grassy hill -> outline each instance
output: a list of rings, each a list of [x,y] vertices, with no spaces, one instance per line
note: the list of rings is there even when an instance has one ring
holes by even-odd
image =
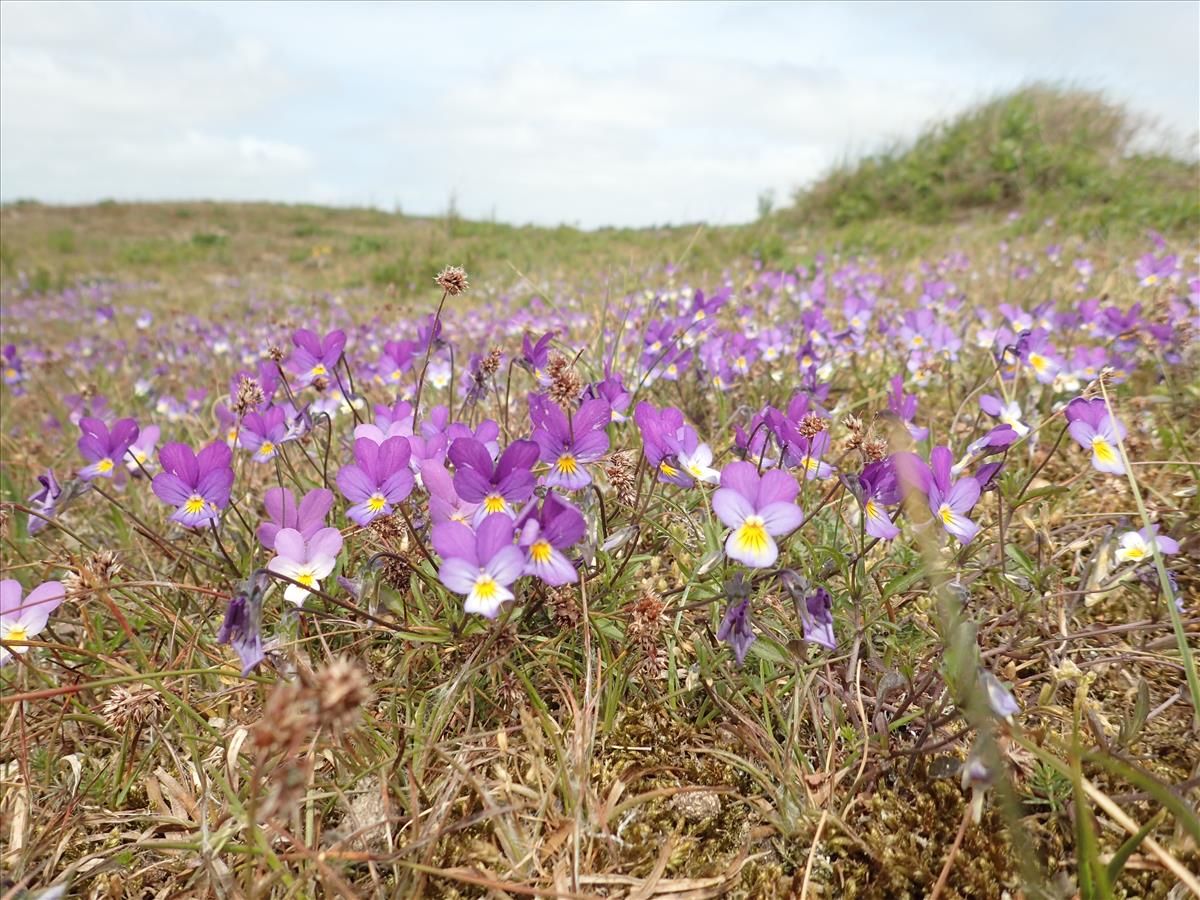
[[[910,144],[894,144],[864,158],[841,163],[812,186],[795,194],[793,206],[780,215],[784,223],[844,226],[871,222],[888,217],[925,224],[940,223],[975,215],[1022,210],[1034,220],[1062,216],[1072,226],[1086,230],[1126,226],[1151,227],[1167,232],[1200,228],[1200,170],[1195,163],[1141,150],[1136,139],[1144,130],[1134,113],[1097,93],[1033,86],[980,105],[947,122],[935,124]]]

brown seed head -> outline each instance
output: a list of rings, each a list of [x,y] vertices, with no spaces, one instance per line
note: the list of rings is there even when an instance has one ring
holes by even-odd
[[[276,345],[271,345],[268,350],[268,355],[271,360],[277,363],[282,362],[285,358],[285,351]]]
[[[881,460],[887,455],[888,449],[888,444],[886,440],[881,438],[870,438],[864,445],[864,452],[869,461],[874,462]]]
[[[258,380],[252,377],[243,376],[239,382],[235,405],[235,412],[240,416],[262,404],[265,400],[264,392]]]
[[[828,424],[828,422],[815,413],[808,413],[802,419],[798,427],[798,431],[802,436],[810,438],[820,433],[825,430]]]
[[[502,359],[502,350],[498,347],[493,347],[488,354],[481,362],[479,368],[481,373],[485,378],[493,376],[498,370]]]
[[[372,694],[368,677],[358,665],[347,659],[335,659],[315,672],[313,679],[313,690],[317,707],[316,716],[319,724],[335,732],[341,732],[357,723],[362,708],[370,701]]]
[[[447,266],[436,276],[435,281],[450,296],[456,296],[466,292],[469,288],[468,275],[462,267]]]
[[[554,354],[550,360],[547,372],[551,382],[548,393],[551,400],[566,408],[574,404],[582,391],[582,383],[571,362],[564,356],[560,354]]]
[[[130,726],[139,728],[148,723],[154,723],[160,720],[165,709],[165,705],[159,691],[147,685],[130,684],[115,687],[101,707],[101,714],[106,724],[116,731],[123,731]]]
[[[616,494],[617,499],[620,504],[630,507],[634,506],[636,502],[637,487],[635,477],[635,453],[630,450],[623,450],[610,455],[604,469],[606,475]]]

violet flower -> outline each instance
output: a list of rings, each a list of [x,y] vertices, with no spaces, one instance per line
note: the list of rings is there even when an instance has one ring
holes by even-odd
[[[997,396],[984,394],[979,399],[979,405],[985,413],[999,420],[1002,424],[1010,426],[1021,438],[1030,432],[1030,426],[1022,422],[1022,414],[1019,404],[1015,401],[1005,401]]]
[[[262,599],[269,581],[262,569],[257,571],[242,584],[229,603],[217,636],[217,643],[232,646],[242,662],[242,674],[244,678],[266,659],[261,633]]]
[[[299,376],[301,386],[310,385],[319,378],[330,378],[343,351],[346,341],[346,334],[340,330],[330,331],[322,340],[312,330],[300,329],[295,332],[292,337],[295,348],[287,364],[288,369]]]
[[[558,405],[538,395],[530,395],[530,413],[535,426],[532,437],[540,449],[540,459],[551,466],[545,478],[546,485],[567,490],[579,490],[591,483],[591,476],[585,465],[597,461],[607,450],[610,442],[604,429],[612,418],[607,402],[602,400],[587,400],[569,418]]]
[[[309,588],[320,589],[320,580],[332,573],[343,544],[343,538],[337,528],[327,527],[316,531],[308,540],[297,529],[287,528],[279,530],[275,537],[274,548],[276,554],[267,565],[269,570],[290,578],[300,584],[288,584],[284,592],[284,599],[300,607],[309,595]]]
[[[836,642],[833,630],[832,599],[824,587],[818,587],[815,592],[807,597],[801,610],[801,621],[804,639],[821,645],[831,650],[836,649]]]
[[[392,437],[379,444],[365,438],[356,440],[354,446],[355,463],[341,467],[336,478],[339,491],[353,504],[347,511],[347,516],[359,525],[367,525],[375,518],[392,513],[394,506],[409,496],[414,484],[414,477],[408,466],[411,454],[408,438]]]
[[[858,479],[862,494],[860,501],[863,507],[864,525],[866,533],[881,540],[890,540],[899,535],[899,529],[893,522],[886,508],[900,502],[899,486],[894,468],[890,460],[885,459],[868,464],[859,475]]]
[[[1114,474],[1126,474],[1118,447],[1128,432],[1121,422],[1110,415],[1103,397],[1090,400],[1075,398],[1064,409],[1070,435],[1083,449],[1092,451],[1092,465],[1097,471]]]
[[[476,531],[458,522],[445,522],[434,526],[431,533],[432,544],[443,560],[438,577],[449,590],[466,597],[463,610],[490,618],[497,617],[501,604],[515,597],[509,588],[522,574],[525,563],[524,554],[513,544],[514,522],[508,516],[493,514],[482,521]]]
[[[574,566],[563,553],[582,539],[586,530],[584,518],[575,506],[558,497],[552,492],[548,492],[539,507],[535,499],[518,517],[515,524],[519,534],[518,544],[526,553],[524,573],[535,576],[551,586],[558,586],[578,581],[578,575]]]
[[[539,446],[531,440],[518,440],[511,443],[495,464],[484,444],[473,438],[457,438],[449,448],[448,455],[455,466],[454,488],[461,499],[478,505],[475,514],[475,525],[489,514],[504,513],[513,518],[517,506],[526,502],[533,494],[535,480],[531,470],[539,455]]]
[[[36,534],[50,523],[46,520],[55,517],[58,502],[63,493],[63,489],[59,484],[52,470],[48,468],[42,475],[36,476],[43,488],[28,498],[28,502],[33,510],[45,517],[29,516],[27,529],[30,535]]]
[[[278,406],[272,406],[261,412],[248,412],[243,416],[239,437],[241,445],[251,452],[253,459],[261,463],[268,462],[277,455],[279,445],[288,440],[288,428],[285,410]]]
[[[125,464],[128,471],[136,477],[141,475],[146,468],[153,465],[153,458],[161,432],[158,425],[150,425],[141,430],[137,438],[130,446],[125,455]]]
[[[718,640],[728,643],[733,650],[738,666],[742,665],[750,647],[757,638],[750,622],[749,611],[750,599],[746,598],[739,602],[735,600],[729,604],[717,633]]]
[[[22,600],[23,588],[19,581],[11,579],[0,581],[0,642],[25,642],[45,629],[50,614],[60,605],[65,597],[65,586],[57,581],[46,582],[35,588]],[[0,667],[8,662],[14,654],[23,654],[30,648],[22,646],[0,646]]]
[[[97,478],[112,478],[114,469],[138,436],[139,430],[135,420],[131,418],[118,420],[110,431],[104,422],[97,418],[83,417],[79,422],[82,433],[77,446],[89,465],[79,470],[79,476],[87,482]]]
[[[176,507],[171,519],[187,527],[196,528],[217,520],[220,511],[228,504],[234,476],[231,466],[232,452],[223,442],[213,442],[195,454],[188,445],[181,443],[167,443],[159,452],[159,461],[163,471],[154,477],[152,484],[153,491],[163,502]]]
[[[721,474],[720,488],[712,495],[712,507],[722,522],[732,530],[725,544],[726,555],[751,567],[761,568],[772,566],[778,557],[778,548],[773,538],[788,533],[803,522],[802,512],[794,502],[800,488],[793,475],[777,470],[770,470],[760,476],[754,465],[748,462],[739,461],[728,464]]]
[[[966,545],[978,532],[981,527],[968,518],[981,493],[979,482],[971,476],[952,481],[953,457],[948,447],[938,446],[931,451],[929,464],[913,453],[895,453],[893,459],[902,489],[916,490],[925,495],[930,511],[946,532]]]
[[[274,487],[265,492],[264,505],[270,520],[260,524],[256,531],[259,541],[268,549],[274,549],[276,537],[281,529],[288,528],[298,530],[306,541],[325,525],[325,519],[334,501],[334,494],[326,489],[315,489],[306,493],[297,506],[294,494],[289,488]]]
[[[469,525],[473,520],[479,504],[466,502],[456,492],[453,479],[441,462],[427,461],[422,463],[420,473],[423,485],[428,493],[429,518],[434,525],[452,520]]]
[[[889,409],[901,422],[906,428],[914,441],[924,440],[928,435],[928,428],[918,427],[912,423],[917,410],[917,396],[904,393],[902,375],[895,375],[891,381],[892,392],[889,398]]]
[[[1137,531],[1130,531],[1121,535],[1120,544],[1114,555],[1118,562],[1140,562],[1154,557],[1155,548],[1163,556],[1179,553],[1179,543],[1166,535],[1157,535],[1157,525],[1152,525]]]

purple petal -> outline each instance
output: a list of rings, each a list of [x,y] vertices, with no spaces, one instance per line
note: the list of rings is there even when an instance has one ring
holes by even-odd
[[[435,525],[431,531],[431,542],[435,550],[444,560],[455,559],[465,560],[478,570],[479,560],[476,550],[476,537],[470,528],[459,522],[451,521]],[[509,523],[511,529],[511,519]]]
[[[302,564],[308,560],[308,553],[304,539],[300,532],[292,528],[283,528],[277,533],[274,545],[274,549],[278,558],[285,559],[297,564]]]
[[[764,527],[769,535],[776,536],[786,534],[800,525],[803,520],[803,514],[800,508],[791,502],[774,502],[758,509],[758,514],[764,521]]]
[[[445,558],[439,569],[439,579],[447,588],[457,594],[469,595],[479,575],[479,567],[475,563],[459,557]]]
[[[514,526],[512,518],[503,514],[493,514],[485,518],[476,529],[476,552],[480,565],[486,566],[491,559],[501,552],[502,548],[512,545],[514,533]]]
[[[798,484],[793,476],[785,472],[774,469],[766,472],[762,475],[759,483],[755,506],[761,510],[766,507],[778,503],[792,504],[800,490]]]

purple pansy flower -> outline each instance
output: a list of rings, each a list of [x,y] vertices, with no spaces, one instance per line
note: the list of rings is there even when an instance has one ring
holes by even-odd
[[[751,567],[761,568],[771,566],[778,557],[778,548],[773,538],[787,533],[799,526],[804,517],[794,501],[800,489],[794,477],[779,470],[771,470],[759,475],[754,465],[748,462],[739,461],[728,464],[721,474],[720,488],[712,495],[712,507],[722,522],[732,530],[725,544],[726,555]]]
[[[300,607],[311,592],[307,588],[320,589],[320,580],[328,576],[334,569],[337,557],[343,547],[343,538],[337,528],[327,527],[317,530],[308,540],[294,528],[283,528],[275,535],[274,548],[276,555],[268,564],[268,569],[292,579],[300,584],[289,584],[284,591],[284,599]]]
[[[28,532],[32,535],[44,528],[48,524],[46,520],[54,517],[59,499],[63,493],[63,489],[59,484],[52,470],[48,468],[42,475],[36,477],[42,486],[41,490],[32,495],[28,499],[32,509],[46,518],[30,516],[28,522]]]
[[[476,525],[486,516],[495,513],[504,513],[510,516],[516,516],[516,508],[532,497],[535,481],[531,470],[539,455],[539,446],[531,440],[517,440],[510,444],[495,464],[484,444],[473,438],[458,438],[450,447],[448,455],[455,467],[454,487],[459,497],[468,502],[478,504],[475,514]]]
[[[905,393],[903,387],[903,376],[897,374],[891,381],[892,392],[889,398],[889,409],[904,425],[914,441],[924,440],[928,435],[928,428],[918,427],[912,423],[917,410],[917,396]]]
[[[535,343],[530,333],[526,332],[523,337],[523,354],[516,362],[528,371],[542,384],[548,383],[548,377],[546,371],[549,361],[549,347],[557,332],[549,332],[542,335]]]
[[[832,599],[824,587],[818,587],[813,594],[806,597],[801,613],[801,621],[804,639],[821,645],[831,650],[836,648],[836,642],[833,630]]]
[[[366,438],[356,440],[354,446],[355,463],[343,467],[339,470],[336,481],[340,491],[353,505],[347,510],[347,516],[360,525],[366,525],[379,516],[391,514],[394,506],[409,496],[414,484],[414,478],[409,466],[411,452],[408,439],[401,437],[391,437],[379,445]]]
[[[607,402],[602,400],[587,400],[578,408],[570,419],[558,405],[539,395],[530,395],[530,413],[535,425],[532,437],[539,447],[541,460],[551,465],[544,482],[549,486],[578,491],[591,483],[591,476],[585,465],[599,459],[609,448],[609,439],[604,429],[612,418]]]
[[[740,601],[734,600],[729,604],[717,633],[718,640],[728,643],[732,647],[738,666],[742,665],[750,647],[757,638],[750,623],[749,612],[750,599],[746,598]]]
[[[576,507],[552,493],[548,492],[539,507],[535,499],[516,520],[519,537],[518,544],[526,553],[524,574],[536,576],[549,585],[558,586],[577,581],[578,575],[574,566],[563,553],[582,539],[586,530],[584,518]]]
[[[861,499],[866,533],[882,540],[890,540],[900,534],[885,507],[897,504],[900,500],[899,486],[894,468],[890,460],[885,459],[868,464],[858,476],[859,483],[862,491]]]
[[[483,520],[476,531],[458,522],[445,522],[434,526],[431,533],[432,544],[443,560],[438,577],[449,590],[466,597],[464,610],[495,619],[502,603],[515,597],[509,588],[522,574],[525,563],[524,554],[513,544],[514,524],[509,516],[494,514]]]
[[[423,485],[428,493],[428,502],[430,519],[434,525],[442,522],[455,521],[468,524],[473,521],[478,504],[465,501],[456,492],[453,479],[441,462],[427,461],[422,463],[420,473]]]
[[[163,471],[153,478],[152,487],[155,494],[164,502],[177,508],[170,518],[187,527],[196,528],[217,520],[220,511],[228,504],[234,476],[231,466],[232,452],[224,442],[213,442],[195,454],[188,445],[181,443],[168,443],[159,451],[159,461]]]
[[[0,581],[0,640],[7,642],[25,642],[43,630],[47,623],[50,613],[60,605],[65,597],[65,586],[57,581],[45,582],[34,589],[22,600],[23,588],[19,581],[11,579]],[[23,654],[29,648],[22,646],[0,646],[0,667],[8,662],[14,653]]]
[[[314,489],[305,494],[298,507],[292,490],[282,487],[272,487],[265,494],[264,505],[270,520],[260,524],[255,532],[259,540],[267,549],[274,549],[276,537],[281,529],[288,528],[297,530],[306,541],[324,526],[326,517],[334,501],[334,494],[326,489]]]
[[[89,465],[79,470],[80,477],[88,481],[101,477],[112,479],[115,466],[124,459],[126,452],[137,438],[139,431],[137,423],[131,418],[118,420],[110,431],[104,422],[97,418],[82,417],[79,422],[82,434],[78,442],[78,447],[82,455],[89,461]]]
[[[259,462],[267,462],[277,456],[279,445],[288,440],[288,429],[285,410],[278,406],[273,406],[262,412],[249,412],[243,417],[239,439],[242,446],[251,452],[253,459]]]
[[[141,430],[136,440],[132,442],[125,456],[125,466],[135,476],[141,475],[144,469],[153,465],[153,458],[161,432],[159,426],[150,425]]]
[[[1118,562],[1141,562],[1148,559],[1152,559],[1156,548],[1161,556],[1173,555],[1179,552],[1179,545],[1177,541],[1167,536],[1158,534],[1156,524],[1139,530],[1127,532],[1121,535],[1120,544],[1114,555]]]
[[[1083,449],[1092,451],[1092,465],[1098,471],[1114,474],[1124,474],[1125,470],[1118,447],[1127,434],[1126,426],[1109,414],[1105,401],[1101,398],[1089,400],[1077,398],[1069,403],[1065,410],[1070,435]]]
[[[266,659],[261,634],[262,595],[269,581],[262,570],[258,570],[231,599],[217,637],[218,643],[232,646],[241,661],[243,677],[247,676]]]
[[[927,499],[930,511],[946,532],[957,538],[961,543],[967,544],[981,528],[967,517],[980,497],[980,484],[974,477],[965,477],[952,482],[953,457],[948,447],[938,446],[931,451],[929,464],[913,453],[896,453],[893,459],[902,488],[920,491]]]
[[[298,375],[302,386],[310,385],[319,378],[331,378],[336,365],[340,358],[346,342],[346,334],[340,330],[330,331],[322,340],[312,330],[300,329],[293,334],[293,341],[295,348],[287,364],[289,370]]]

